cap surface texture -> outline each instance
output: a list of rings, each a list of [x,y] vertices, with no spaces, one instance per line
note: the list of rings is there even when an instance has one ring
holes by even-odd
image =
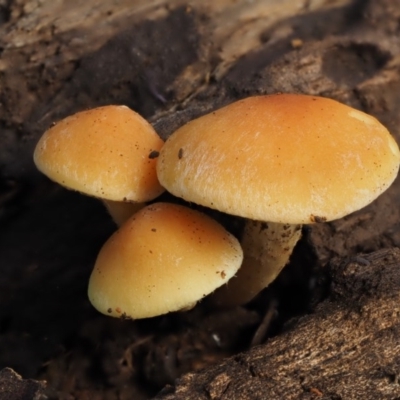
[[[186,124],[171,135],[161,151],[157,166],[158,177],[164,187],[178,197],[231,214],[258,220],[285,223],[306,223],[337,219],[367,205],[389,187],[397,175],[400,157],[399,148],[387,129],[373,117],[333,100],[314,96],[287,94],[250,97],[236,102]]]
[[[105,244],[99,254],[89,282],[89,298],[93,305],[102,313],[116,317],[146,318],[187,308],[229,280],[240,267],[243,256],[240,243],[218,223],[206,215],[182,206],[165,203],[157,203],[144,208],[128,220]]]
[[[34,154],[34,160],[39,170],[51,179],[68,188],[100,198],[117,201],[131,201],[138,202],[147,201],[156,197],[163,192],[156,175],[156,159],[151,156],[152,152],[157,154],[164,143],[147,121],[134,111],[124,106],[105,106],[77,113],[62,120],[46,131],[37,144]]]

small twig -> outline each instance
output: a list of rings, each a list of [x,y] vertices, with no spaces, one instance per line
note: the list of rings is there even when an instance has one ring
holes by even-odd
[[[256,331],[254,335],[250,344],[250,348],[251,347],[258,345],[262,343],[270,326],[278,305],[278,301],[276,299],[272,299],[269,305],[266,313],[262,321]]]

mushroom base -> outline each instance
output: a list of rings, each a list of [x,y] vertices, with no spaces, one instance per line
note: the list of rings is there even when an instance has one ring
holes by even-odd
[[[234,278],[229,280],[227,284],[217,290],[212,296],[213,303],[222,307],[231,307],[244,304],[250,301],[262,290],[275,280],[283,268],[288,262],[294,247],[301,236],[301,225],[297,224],[285,224],[247,220],[241,242],[244,254],[244,259],[241,267]]]

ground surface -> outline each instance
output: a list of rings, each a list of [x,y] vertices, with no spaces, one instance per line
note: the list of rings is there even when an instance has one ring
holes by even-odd
[[[304,324],[289,319],[311,313],[307,322],[311,327],[333,318],[332,309],[325,305],[337,296],[344,281],[326,264],[341,265],[340,260],[400,246],[400,184],[399,180],[371,206],[339,221],[306,228],[291,262],[276,283],[249,306],[222,312],[211,310],[206,301],[191,312],[134,322],[109,319],[93,310],[86,297],[87,281],[99,248],[116,228],[99,202],[65,190],[46,180],[34,169],[31,154],[39,135],[53,122],[76,111],[103,104],[126,104],[149,118],[164,138],[183,123],[218,106],[251,94],[282,92],[298,92],[332,97],[375,115],[400,139],[400,2],[396,0],[362,1],[277,1],[263,2],[229,1],[196,3],[151,1],[145,2],[114,1],[101,6],[76,2],[0,1],[0,343],[0,368],[11,367],[24,377],[47,381],[45,395],[52,399],[148,399],[184,373],[215,365],[230,371],[229,382],[242,372],[217,365],[225,358],[249,349],[252,339],[262,343],[267,335],[275,338],[240,359],[270,355],[279,350],[282,329],[304,335]],[[378,362],[396,383],[400,351],[395,345]],[[361,398],[368,398],[369,393],[384,399],[400,396],[398,386],[384,392],[367,385]],[[226,392],[227,378],[223,390],[206,383],[209,389],[207,398],[234,398],[234,391]],[[177,384],[189,388],[184,398],[201,398],[190,377]],[[395,308],[385,324],[397,333]],[[267,333],[254,337],[267,314]],[[336,396],[331,385],[329,398],[356,398],[349,392]],[[372,274],[371,262],[363,256],[359,264]],[[397,265],[399,254],[391,250],[389,265]],[[322,398],[321,390],[315,389],[307,398]],[[288,398],[301,398],[297,391],[288,391]],[[393,277],[391,291],[398,293],[397,280]],[[336,303],[341,308],[356,298]],[[164,396],[176,396],[170,387]],[[238,398],[259,398],[245,393]],[[331,281],[336,282],[336,290],[329,289]],[[271,398],[281,392],[270,389]],[[332,376],[336,365],[327,366]],[[263,376],[260,365],[254,374]],[[235,223],[222,217],[229,227]],[[335,358],[342,351],[338,343]],[[388,296],[387,302],[398,299]]]

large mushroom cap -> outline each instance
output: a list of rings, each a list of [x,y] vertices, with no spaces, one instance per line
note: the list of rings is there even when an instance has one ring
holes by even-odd
[[[147,121],[138,114],[125,106],[104,106],[75,114],[62,120],[45,132],[37,144],[34,154],[34,160],[39,170],[53,180],[68,188],[103,199],[118,201],[131,201],[138,202],[147,201],[156,197],[163,191],[157,179],[155,167],[156,160],[152,155],[157,154],[164,143]]]
[[[190,122],[179,129],[169,138],[161,151],[157,166],[158,177],[164,187],[178,197],[231,214],[253,219],[282,223],[305,223],[336,219],[359,209],[368,204],[390,186],[398,172],[400,156],[397,144],[384,126],[371,116],[333,100],[314,96],[287,94],[252,97],[239,101]]]
[[[156,316],[190,307],[230,279],[240,267],[243,256],[239,242],[213,219],[201,213],[182,206],[165,203],[157,203],[144,208],[128,220],[105,244],[99,254],[90,279],[88,292],[90,301],[102,313],[116,317],[127,316],[135,319]]]

